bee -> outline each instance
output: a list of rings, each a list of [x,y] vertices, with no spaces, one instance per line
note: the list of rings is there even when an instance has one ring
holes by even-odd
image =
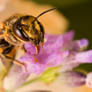
[[[39,52],[39,47],[41,43],[43,46],[44,42],[44,36],[45,32],[43,27],[41,23],[38,20],[39,17],[46,13],[55,9],[57,8],[52,8],[50,9],[45,11],[40,14],[36,17],[29,15],[16,14],[12,16],[11,16],[0,24],[0,56],[3,61],[5,61],[6,65],[6,68],[8,63],[8,62],[12,62],[20,65],[24,65],[24,64],[15,59],[16,54],[18,50],[18,49],[23,48],[24,48],[24,44],[27,42],[29,42],[33,44],[35,46],[36,50],[36,54],[40,53]],[[25,48],[24,50],[26,51]]]

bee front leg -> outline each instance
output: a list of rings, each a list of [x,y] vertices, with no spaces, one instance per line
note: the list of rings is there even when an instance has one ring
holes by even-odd
[[[7,71],[9,70],[9,68],[10,64],[9,66],[10,62],[12,62],[20,66],[24,66],[25,68],[25,64],[20,62],[17,60],[8,56],[4,56],[3,54],[0,54],[1,61],[2,61]]]
[[[8,61],[3,54],[0,54],[1,61],[4,65],[7,72],[9,69],[9,65]]]
[[[10,60],[10,62],[12,62],[18,65],[23,66],[26,64],[20,62],[17,60],[8,56],[5,56],[6,58]]]
[[[12,63],[16,64],[20,66],[23,66],[25,69],[26,72],[27,70],[25,63],[23,63],[15,59],[8,56],[5,56],[6,58],[10,60],[10,62],[14,62]]]

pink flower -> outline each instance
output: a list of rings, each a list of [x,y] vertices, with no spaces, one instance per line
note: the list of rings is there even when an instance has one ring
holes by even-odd
[[[85,83],[86,81],[86,86],[90,88],[92,88],[92,72],[90,72],[91,73],[88,73],[86,78],[85,81],[86,79]]]
[[[45,41],[43,50],[40,46],[40,50],[39,54],[38,54],[34,56],[35,53],[36,53],[35,48],[31,43],[27,43],[25,44],[25,48],[27,51],[27,53],[19,59],[19,61],[24,62],[26,64],[28,73],[36,73],[36,74],[44,72],[44,71],[50,67],[55,67],[59,65],[61,65],[61,64],[65,57],[67,57],[68,53],[68,50],[64,50],[63,52],[62,48],[64,44],[66,44],[64,40],[66,40],[67,44],[72,38],[72,36],[71,37],[70,39],[66,39],[70,36],[69,35],[72,35],[71,33],[66,33],[68,34],[70,34],[66,36],[67,35],[62,36],[64,35],[45,35],[46,43]],[[37,59],[37,63],[34,58],[34,57]]]
[[[63,76],[65,77],[66,85],[73,87],[76,87],[81,86],[85,84],[85,80],[86,76],[83,74],[79,72],[66,72],[66,74],[65,72]]]
[[[26,81],[29,75],[33,73],[38,74],[40,74],[50,67],[53,67],[61,65],[61,64],[65,57],[67,57],[68,53],[69,55],[68,50],[64,50],[63,52],[62,48],[64,44],[66,45],[68,42],[69,43],[70,40],[72,40],[72,36],[73,32],[70,32],[64,35],[45,35],[45,39],[47,40],[44,45],[44,51],[40,46],[40,50],[39,54],[35,55],[35,57],[38,61],[37,63],[34,59],[34,54],[36,53],[35,48],[31,43],[26,43],[25,45],[25,49],[27,50],[26,54],[19,59],[21,61],[19,62],[24,62],[26,65],[27,71],[23,70],[25,69],[21,67],[19,69],[19,66],[15,65],[11,68],[9,74],[8,72],[8,76],[5,77],[4,82],[4,88],[8,90],[12,90],[15,89]],[[65,40],[64,42],[65,39],[67,43],[66,42],[65,44]],[[17,71],[21,71],[19,72],[17,72]],[[67,38],[70,37],[69,39]],[[16,71],[15,73],[15,69]],[[11,81],[13,82],[10,82]],[[7,85],[8,84],[10,85]]]
[[[74,70],[72,69],[76,67],[80,64],[85,63],[92,63],[92,50],[84,51],[82,50],[85,50],[87,48],[88,44],[89,43],[87,39],[84,39],[84,38],[80,40],[73,40],[74,34],[73,33],[70,34],[73,34],[72,37],[71,37],[72,39],[68,42],[70,43],[66,42],[68,43],[65,42],[65,43],[61,49],[68,50],[68,54],[66,58],[65,56],[63,63],[62,61],[62,67],[61,71],[69,71]]]
[[[12,83],[13,87],[12,88],[15,88],[24,83],[30,74],[34,73],[37,74],[41,74],[47,69],[51,67],[62,66],[60,71],[58,72],[62,72],[69,73],[69,76],[67,78],[71,77],[72,79],[72,75],[73,73],[74,76],[74,80],[75,78],[77,80],[73,82],[74,83],[76,83],[71,85],[81,84],[77,81],[78,80],[83,83],[84,83],[84,80],[82,81],[78,79],[82,78],[80,79],[84,78],[83,79],[85,78],[80,76],[80,73],[75,73],[77,72],[72,73],[72,74],[71,73],[70,71],[73,71],[73,67],[74,68],[81,64],[82,63],[90,63],[88,62],[92,63],[92,50],[87,51],[83,51],[88,45],[88,40],[86,39],[77,40],[73,40],[74,38],[74,33],[75,32],[71,31],[65,34],[61,35],[50,35],[46,34],[45,37],[46,42],[44,44],[43,50],[41,46],[40,45],[40,49],[39,54],[36,54],[35,47],[30,43],[26,43],[25,46],[26,51],[27,51],[24,56],[23,56],[18,60],[21,62],[25,63],[27,71],[25,72],[24,73],[24,69],[20,68],[19,69],[21,72],[21,74],[18,73],[13,70],[16,70],[17,72],[17,67],[16,66],[12,66],[16,68],[16,69],[12,68],[11,69],[7,77],[5,78],[4,83],[10,83],[8,82],[12,79]],[[6,87],[9,86],[10,85],[8,85],[4,87],[6,88],[10,88],[12,87]],[[14,77],[13,75],[12,77],[13,73],[17,76]],[[76,77],[78,74],[78,78]],[[72,80],[71,80],[70,84],[71,82],[72,84]],[[21,80],[21,82],[18,81]],[[17,82],[18,84],[18,85],[16,84]],[[8,80],[9,78],[10,80]]]
[[[37,58],[37,63],[34,58],[34,54],[36,53],[35,48],[31,43],[26,43],[25,45],[25,49],[27,50],[26,54],[19,59],[20,61],[25,63],[27,67],[27,70],[29,74],[32,73],[40,74],[50,67],[55,67],[59,65],[62,65],[61,71],[70,71],[74,68],[78,66],[79,64],[83,63],[87,63],[92,62],[92,55],[91,50],[87,51],[83,51],[88,45],[88,40],[86,39],[77,40],[73,40],[74,38],[74,33],[75,32],[71,31],[63,35],[47,35],[46,33],[45,37],[46,41],[44,44],[44,48],[43,50],[40,46],[40,50],[39,54],[35,55],[36,60]]]
[[[3,82],[4,85],[2,86],[7,90],[11,90],[11,92],[21,85],[26,81],[29,76],[29,74],[27,74],[23,68],[17,65],[13,65],[13,66],[10,70],[8,74],[5,78]]]

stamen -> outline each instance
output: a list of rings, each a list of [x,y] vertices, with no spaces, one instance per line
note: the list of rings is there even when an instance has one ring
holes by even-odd
[[[38,44],[36,47],[35,45],[36,53],[37,54],[38,54],[40,49]]]
[[[33,57],[35,62],[39,62],[37,58],[34,56]]]

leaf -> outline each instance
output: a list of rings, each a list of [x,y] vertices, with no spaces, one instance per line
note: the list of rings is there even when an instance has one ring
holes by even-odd
[[[59,66],[57,67],[55,67],[47,69],[42,75],[33,79],[29,80],[19,87],[20,88],[28,85],[37,81],[41,81],[40,80],[46,83],[50,83],[54,81],[58,76],[59,74],[58,75],[57,70],[61,67]]]
[[[89,74],[87,73],[92,72],[92,63],[83,63],[85,64],[80,64],[78,67],[74,68],[74,71],[81,72],[85,74]]]
[[[20,86],[19,88],[26,86],[37,81],[39,81],[39,77],[29,80]]]
[[[57,71],[60,67],[60,66],[56,67],[55,67],[47,69],[40,77],[40,81],[41,80],[46,83],[50,83],[54,81],[59,75]]]

